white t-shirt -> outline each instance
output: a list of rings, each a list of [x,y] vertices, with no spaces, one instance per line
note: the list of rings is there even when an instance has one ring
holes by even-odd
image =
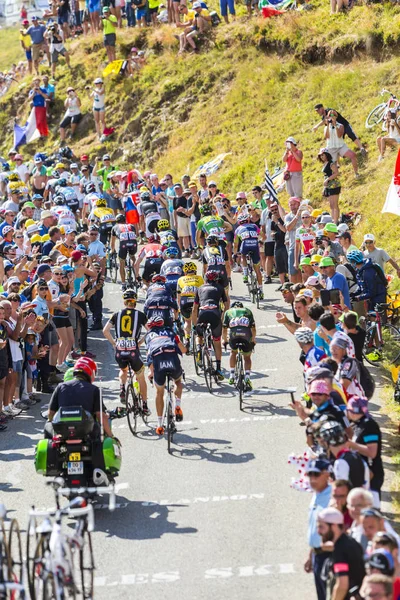
[[[380,248],[376,248],[372,251],[368,253],[368,250],[364,251],[363,253],[366,258],[370,258],[373,262],[379,265],[383,271],[385,270],[385,266],[386,262],[390,259],[390,257],[386,251],[384,249]]]
[[[271,230],[271,225],[272,221],[268,216],[270,212],[271,211],[267,208],[262,211],[260,222],[260,226],[265,226],[265,231],[266,237],[265,242],[272,242],[274,241],[272,237]]]
[[[14,169],[18,174],[21,180],[25,183],[26,181],[26,175],[29,174],[29,169],[26,164],[21,164]]]
[[[13,362],[23,360],[23,357],[20,346],[19,341],[12,340],[9,336],[9,344]],[[11,316],[8,321],[7,321],[11,330],[14,331],[14,330],[16,326],[16,322]]]

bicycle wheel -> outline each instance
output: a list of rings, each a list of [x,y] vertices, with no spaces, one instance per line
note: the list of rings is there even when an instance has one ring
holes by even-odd
[[[128,425],[132,434],[136,436],[137,428],[137,424],[139,413],[139,408],[135,391],[132,382],[130,382],[127,387],[126,392],[126,405]]]
[[[10,563],[10,573],[9,577],[11,582],[22,584],[23,576],[23,569],[22,546],[19,525],[16,519],[12,519],[8,536],[8,551]],[[15,600],[19,597],[22,598],[23,594],[16,592]]]
[[[382,341],[379,342],[377,325],[374,323],[366,329],[366,337],[363,350],[363,355],[366,361],[372,365],[386,363],[391,365],[396,363],[400,356],[400,330],[390,324],[383,325],[381,330],[382,336]]]
[[[56,583],[54,578],[51,573],[47,573],[47,574],[43,580],[41,580],[41,590],[40,588],[41,596],[37,595],[36,598],[42,600],[58,600],[59,597],[60,600],[64,600],[65,597],[64,590],[61,583],[57,594]]]
[[[7,539],[6,532],[2,521],[0,529],[0,585],[11,581],[11,575],[12,571],[11,566],[11,562],[9,552],[9,547],[7,543]],[[5,591],[3,596],[1,591],[0,596],[2,598],[7,598],[7,591]]]
[[[117,282],[118,270],[118,265],[117,256],[116,252],[113,252],[111,256],[110,265],[110,277],[112,282],[115,283]]]
[[[94,593],[94,574],[95,568],[92,543],[91,535],[89,531],[85,530],[83,534],[83,541],[79,553],[80,581],[81,579],[81,592],[83,600],[92,600]]]
[[[209,348],[204,345],[203,350],[202,357],[203,371],[207,387],[210,393],[212,393],[212,386],[214,377],[213,372],[213,365],[211,356]]]
[[[173,414],[172,409],[172,399],[171,380],[168,376],[167,387],[167,445],[168,453],[171,454],[171,445],[173,442],[173,436],[175,432],[175,426]]]
[[[45,555],[48,549],[49,541],[49,534],[42,534],[39,538],[34,551],[33,558],[31,562],[31,569],[28,573],[29,588],[32,600],[47,600],[51,598],[50,591],[55,592],[55,583],[53,578],[46,568],[46,560]],[[52,582],[48,582],[50,578]]]
[[[368,130],[372,128],[381,122],[384,117],[386,110],[386,103],[383,102],[374,108],[369,114],[366,119],[365,126]]]
[[[258,310],[260,307],[260,291],[258,287],[258,285],[257,284],[256,291],[256,304]]]
[[[191,345],[194,363],[196,375],[201,377],[201,365],[197,363],[196,357],[197,359],[196,340],[196,334],[195,330],[192,330],[191,335]]]
[[[235,376],[235,385],[239,393],[239,398],[240,410],[243,410],[243,405],[244,383],[244,379],[243,360],[242,356],[239,351],[236,359]]]
[[[26,536],[26,567],[28,579],[28,584],[30,593],[33,600],[34,600],[33,590],[34,558],[38,540],[38,536],[36,532],[37,525],[35,517],[30,517],[28,523],[27,531]]]

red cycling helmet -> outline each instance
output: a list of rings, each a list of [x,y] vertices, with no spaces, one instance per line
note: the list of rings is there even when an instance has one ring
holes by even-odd
[[[150,329],[154,327],[163,327],[164,325],[164,319],[160,316],[154,316],[148,320],[146,326]]]
[[[80,373],[83,373],[87,375],[92,383],[94,382],[95,376],[95,369],[94,369],[89,365],[88,360],[90,360],[91,359],[86,359],[82,357],[75,363],[73,374],[76,375]]]
[[[147,239],[148,243],[154,243],[156,242],[156,238],[155,237],[151,235],[152,236],[148,236]]]
[[[212,270],[205,272],[205,278],[207,282],[219,282],[221,279],[221,275],[218,271]]]
[[[152,283],[158,283],[156,282],[164,283],[166,282],[166,278],[165,276],[160,274],[157,274],[152,277]]]
[[[78,362],[81,361],[85,361],[94,372],[95,376],[97,374],[98,366],[97,368],[97,363],[91,358],[85,356],[81,356],[83,357],[79,358]]]

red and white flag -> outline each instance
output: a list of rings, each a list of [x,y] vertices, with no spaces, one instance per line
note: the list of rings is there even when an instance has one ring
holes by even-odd
[[[390,213],[395,215],[400,216],[400,149],[398,153],[395,166],[394,174],[388,190],[385,203],[382,210],[382,213]]]

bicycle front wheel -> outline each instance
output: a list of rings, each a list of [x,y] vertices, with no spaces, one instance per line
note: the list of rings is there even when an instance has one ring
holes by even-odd
[[[192,330],[191,335],[191,346],[192,350],[195,369],[196,374],[197,376],[201,376],[201,366],[198,362],[197,360],[198,354],[196,347],[197,342],[196,341],[196,334],[194,330]]]
[[[136,436],[137,430],[137,425],[139,410],[137,398],[133,385],[131,383],[127,385],[126,394],[126,405],[128,425],[132,434]]]
[[[384,117],[386,110],[386,103],[383,102],[374,108],[369,114],[366,119],[365,126],[368,130],[372,128],[381,122]]]
[[[117,282],[118,271],[118,267],[117,254],[113,253],[111,257],[110,266],[110,277],[112,282],[115,283]]]
[[[0,532],[0,590],[1,588],[1,584],[3,584],[11,581],[11,576],[12,570],[11,565],[11,561],[9,553],[9,547],[7,543],[7,538],[5,529],[3,523],[1,523]],[[8,591],[4,592],[4,596],[0,594],[0,598],[7,598],[7,592]]]
[[[390,324],[383,325],[381,331],[381,341],[379,338],[377,325],[375,323],[366,329],[366,339],[364,344],[363,353],[364,358],[369,364],[373,365],[385,363],[389,365],[396,364],[400,356],[400,330]]]
[[[243,405],[244,383],[244,378],[243,361],[242,357],[238,351],[238,355],[236,360],[235,379],[235,385],[238,391],[239,395],[239,400],[240,410],[243,410]]]
[[[202,365],[203,363],[203,371],[207,387],[210,393],[212,393],[212,386],[214,377],[213,370],[213,365],[212,360],[209,349],[205,346],[203,349]]]
[[[92,543],[91,534],[86,529],[83,534],[83,541],[79,553],[79,561],[81,585],[81,592],[83,600],[91,600],[94,596],[94,574],[95,568]]]
[[[10,565],[10,580],[14,583],[18,583],[22,585],[23,572],[22,546],[19,526],[17,520],[13,519],[10,526],[8,540],[8,550]],[[16,592],[14,598],[22,598],[23,594]]]

